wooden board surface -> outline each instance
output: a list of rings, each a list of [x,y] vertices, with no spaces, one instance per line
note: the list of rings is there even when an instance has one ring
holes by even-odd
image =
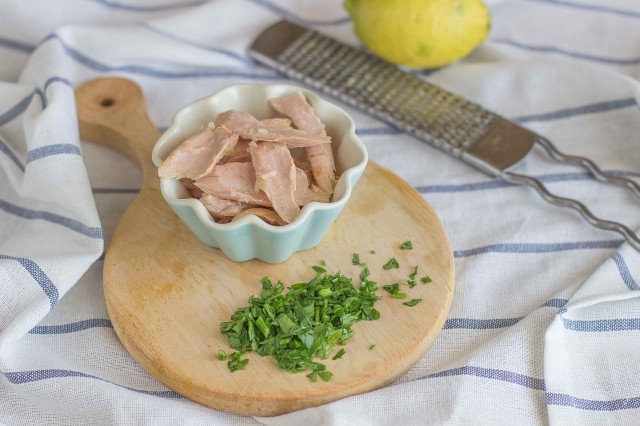
[[[137,161],[145,175],[142,190],[126,211],[114,232],[104,261],[104,292],[109,315],[121,343],[147,371],[161,382],[186,397],[211,407],[251,415],[270,416],[318,405],[381,387],[392,382],[405,372],[424,355],[443,325],[451,303],[454,283],[453,256],[446,233],[436,214],[420,194],[396,175],[374,163],[369,163],[349,202],[318,247],[294,255],[283,264],[271,265],[257,260],[241,263],[230,262],[219,250],[203,246],[162,200],[155,166],[151,163],[151,149],[160,134],[148,119],[144,99],[138,86],[128,80],[109,78],[90,81],[77,89],[76,96],[82,140],[108,145],[122,151]],[[260,293],[260,278],[264,276],[290,284],[308,280],[314,276],[311,266],[324,259],[330,272],[339,271],[356,279],[361,268],[351,264],[352,253],[359,253],[379,285],[396,282],[407,277],[415,265],[434,280],[407,290],[409,298],[423,298],[422,303],[410,309],[381,289],[377,292],[383,297],[376,305],[382,315],[378,321],[361,321],[354,325],[355,336],[348,341],[344,358],[325,362],[334,375],[330,382],[311,383],[304,374],[294,374],[277,369],[271,358],[249,353],[247,370],[231,373],[225,363],[216,359],[218,349],[230,349],[218,326],[238,308],[247,305],[248,296]],[[384,272],[381,266],[394,255],[402,268]],[[405,239],[413,242],[413,250],[400,251],[399,246]]]

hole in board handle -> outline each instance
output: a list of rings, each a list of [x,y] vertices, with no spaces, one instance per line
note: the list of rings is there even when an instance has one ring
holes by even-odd
[[[109,107],[113,105],[115,103],[114,99],[110,98],[105,98],[100,101],[100,105],[103,107]]]

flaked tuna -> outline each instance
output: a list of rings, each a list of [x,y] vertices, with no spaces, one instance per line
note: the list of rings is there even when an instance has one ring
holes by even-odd
[[[251,163],[232,162],[218,165],[213,169],[212,173],[195,181],[195,185],[205,193],[224,199],[233,200],[256,205],[270,207],[271,203],[264,192],[256,188],[256,178],[254,168]]]
[[[215,125],[224,127],[233,132],[237,133],[241,138],[258,141],[276,142],[286,144],[292,147],[305,147],[320,144],[326,144],[330,143],[330,138],[325,135],[310,135],[308,132],[279,125],[268,125],[261,122],[247,112],[237,111],[232,110],[221,114],[216,118]]]
[[[158,173],[161,178],[183,179],[185,178],[195,180],[210,173],[223,156],[232,151],[238,139],[238,135],[223,127],[214,127],[210,124],[209,126],[197,132],[173,150],[163,162],[159,168]]]
[[[251,215],[255,215],[264,221],[272,225],[278,225],[276,226],[287,225],[278,214],[274,210],[266,208],[251,208],[243,211],[237,215],[232,219],[232,222],[237,220],[245,216]]]
[[[278,118],[271,118],[260,120],[263,124],[270,126],[274,126],[283,127],[287,128],[292,126],[292,122],[290,119],[277,117]]]
[[[252,160],[248,151],[248,146],[251,141],[244,139],[239,139],[232,151],[227,155],[221,159],[220,163],[237,162],[248,162]]]
[[[267,142],[262,142],[256,145],[249,145],[249,150],[255,171],[257,187],[262,190],[271,202],[274,209],[286,223],[290,223],[298,216],[300,209],[296,201],[294,194],[296,190],[296,169],[289,149],[281,143]]]
[[[247,209],[251,207],[251,204],[246,203],[233,200],[224,199],[210,194],[205,194],[200,197],[200,200],[214,219],[230,218],[235,216]]]
[[[313,135],[322,136],[326,135],[325,126],[316,115],[313,109],[301,92],[297,92],[278,98],[269,101],[270,104],[277,112],[290,118],[296,128],[307,132]],[[312,173],[317,184],[323,191],[332,192],[336,184],[334,159],[331,145],[314,145],[305,148],[307,159],[311,167]]]
[[[200,188],[196,187],[193,180],[189,179],[181,179],[180,181],[187,190],[189,193],[191,197],[189,198],[194,198],[198,199],[202,196],[203,192]]]
[[[329,202],[331,194],[323,191],[316,187],[313,190],[313,185],[310,189],[307,174],[301,169],[296,167],[296,190],[294,196],[298,205],[303,206],[309,202],[313,201],[324,202]]]

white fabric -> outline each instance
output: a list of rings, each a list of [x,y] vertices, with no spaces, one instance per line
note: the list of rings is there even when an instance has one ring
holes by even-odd
[[[250,64],[245,48],[261,29],[285,16],[351,43],[357,43],[340,1],[284,0],[171,0],[159,3],[148,0],[0,0],[0,179],[0,423],[13,424],[245,424],[294,425],[445,424],[639,424],[640,418],[640,257],[619,235],[590,227],[573,212],[547,205],[532,190],[504,185],[429,146],[350,108],[371,158],[394,171],[420,190],[443,219],[455,251],[457,279],[453,305],[445,327],[426,356],[398,381],[387,388],[275,418],[254,418],[217,411],[176,396],[144,371],[121,346],[108,320],[101,288],[102,252],[114,227],[141,184],[141,174],[132,161],[111,150],[79,141],[75,116],[73,87],[98,76],[117,75],[132,79],[143,88],[154,124],[163,129],[179,107],[232,83],[281,81],[270,69]],[[465,96],[550,138],[564,151],[593,157],[605,170],[637,179],[640,175],[640,111],[638,107],[640,67],[640,4],[633,0],[507,0],[490,2],[493,20],[490,39],[463,61],[428,75],[427,79]],[[536,149],[515,170],[541,178],[553,192],[580,198],[599,216],[620,220],[637,231],[640,226],[640,201],[626,190],[597,183],[582,170],[554,163]]]

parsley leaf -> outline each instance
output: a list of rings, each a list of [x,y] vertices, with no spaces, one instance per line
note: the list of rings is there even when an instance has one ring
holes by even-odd
[[[312,266],[312,269],[318,273],[322,273],[326,272],[326,269],[320,266]]]
[[[402,304],[411,307],[415,306],[421,302],[423,300],[421,299],[412,299],[411,301],[405,302]]]
[[[400,289],[398,283],[394,283],[394,284],[383,285],[383,289],[393,295],[394,294],[398,293]]]
[[[339,359],[347,352],[343,349],[340,349],[332,359],[335,360]]]
[[[321,371],[323,372],[319,372],[318,374],[322,380],[326,382],[330,381],[333,375],[331,372],[327,371]]]
[[[411,241],[406,241],[400,245],[400,249],[403,250],[409,250],[413,249]]]
[[[410,281],[411,280],[414,280],[416,277],[418,273],[418,266],[415,266],[414,270],[413,271],[409,276]]]
[[[361,272],[359,276],[361,280],[361,281],[365,281],[368,276],[370,275],[370,271],[369,271],[368,267],[365,266]]]
[[[384,270],[389,270],[393,268],[399,269],[399,264],[395,258],[391,258],[383,267]]]

